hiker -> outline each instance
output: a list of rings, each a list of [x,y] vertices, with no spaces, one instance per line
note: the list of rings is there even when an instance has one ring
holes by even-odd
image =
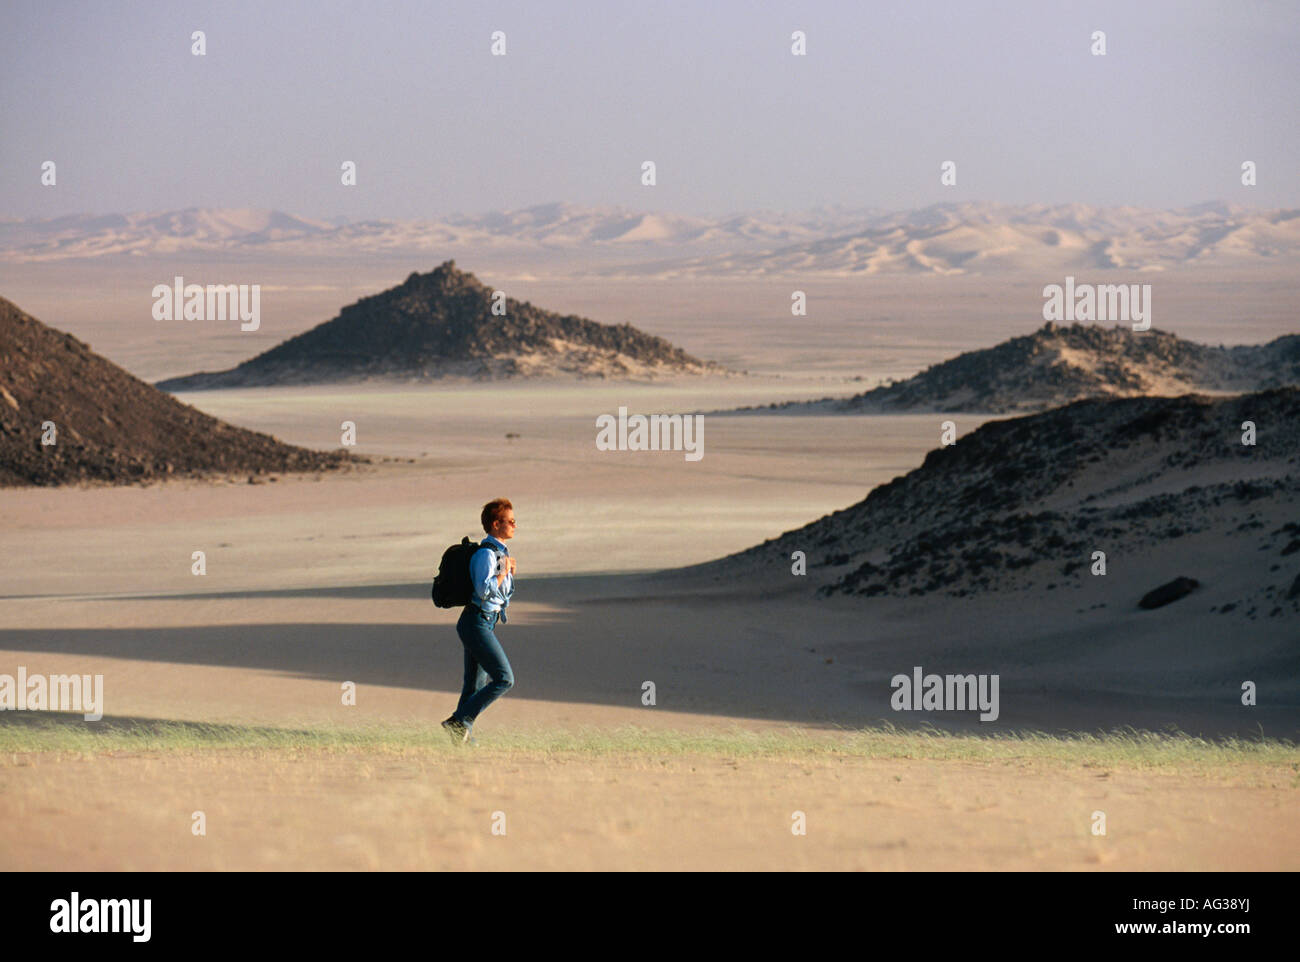
[[[514,676],[506,655],[493,630],[498,620],[503,624],[507,622],[506,608],[513,593],[513,579],[516,563],[504,542],[514,536],[516,525],[512,504],[508,499],[498,498],[486,504],[481,511],[481,523],[488,536],[470,559],[471,598],[457,621],[457,633],[464,647],[464,679],[462,692],[456,710],[442,724],[456,743],[474,743],[471,734],[473,723],[480,713],[514,685]]]

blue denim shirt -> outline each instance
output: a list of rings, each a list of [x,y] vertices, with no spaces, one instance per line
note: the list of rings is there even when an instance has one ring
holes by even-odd
[[[470,562],[471,584],[474,596],[472,603],[489,613],[501,611],[500,621],[505,624],[508,620],[505,610],[513,593],[513,575],[507,574],[502,584],[498,585],[496,577],[499,552],[504,555],[509,555],[508,547],[498,539],[489,535],[483,540],[482,545],[492,545],[496,548],[482,548],[473,555]]]

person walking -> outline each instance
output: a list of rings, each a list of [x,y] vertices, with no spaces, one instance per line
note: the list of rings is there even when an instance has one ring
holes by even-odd
[[[472,734],[473,724],[482,711],[514,686],[514,676],[506,654],[494,632],[498,620],[504,625],[507,621],[506,609],[512,596],[516,562],[505,543],[514,536],[516,525],[512,503],[507,498],[497,498],[483,506],[480,521],[487,535],[470,560],[471,599],[458,619],[457,633],[464,647],[464,682],[458,705],[452,715],[441,724],[456,744],[475,743]]]

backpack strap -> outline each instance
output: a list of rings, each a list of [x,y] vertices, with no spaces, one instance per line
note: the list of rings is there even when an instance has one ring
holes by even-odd
[[[486,548],[492,551],[497,562],[503,556],[503,552],[493,543],[486,540],[480,542],[478,548]]]

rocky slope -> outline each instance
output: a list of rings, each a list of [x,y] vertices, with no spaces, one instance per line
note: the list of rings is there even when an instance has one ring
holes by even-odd
[[[823,595],[968,595],[1033,587],[1066,591],[1091,577],[1092,551],[1105,551],[1114,575],[1129,554],[1172,544],[1179,546],[1168,571],[1144,570],[1140,594],[1184,574],[1203,581],[1221,577],[1226,569],[1257,571],[1251,595],[1240,600],[1242,614],[1290,618],[1300,611],[1300,389],[1292,387],[1240,396],[1086,400],[1040,414],[989,422],[949,446],[932,450],[919,468],[871,491],[863,501],[716,564],[725,568],[748,562],[758,569],[790,571],[792,551],[805,551],[809,578]],[[1257,444],[1242,444],[1242,423],[1255,423]]]
[[[403,284],[343,308],[338,316],[229,370],[173,378],[158,382],[161,389],[174,391],[229,387],[263,386],[371,379],[417,379],[457,376],[488,378],[528,376],[649,377],[668,374],[723,373],[721,366],[695,358],[666,341],[627,325],[606,325],[573,315],[559,315],[506,297],[506,315],[493,315],[492,290],[448,261],[426,274],[411,274]]]
[[[1214,347],[1189,341],[1156,329],[1135,333],[1130,327],[1075,323],[1065,327],[1049,322],[1032,334],[1011,339],[993,347],[967,353],[935,365],[910,378],[847,398],[781,403],[739,410],[792,413],[853,413],[952,412],[1021,413],[1046,410],[1089,397],[1171,396],[1197,392],[1238,393],[1300,384],[1300,335],[1286,335],[1264,345]]]
[[[0,297],[0,486],[55,485],[81,481],[122,483],[169,477],[227,473],[305,472],[338,469],[357,459],[340,452],[319,452],[288,445],[269,436],[229,425],[175,400],[92,351],[86,344],[33,318],[8,301]],[[53,437],[55,444],[42,445],[42,435]],[[55,425],[52,434],[44,426],[46,421]]]

